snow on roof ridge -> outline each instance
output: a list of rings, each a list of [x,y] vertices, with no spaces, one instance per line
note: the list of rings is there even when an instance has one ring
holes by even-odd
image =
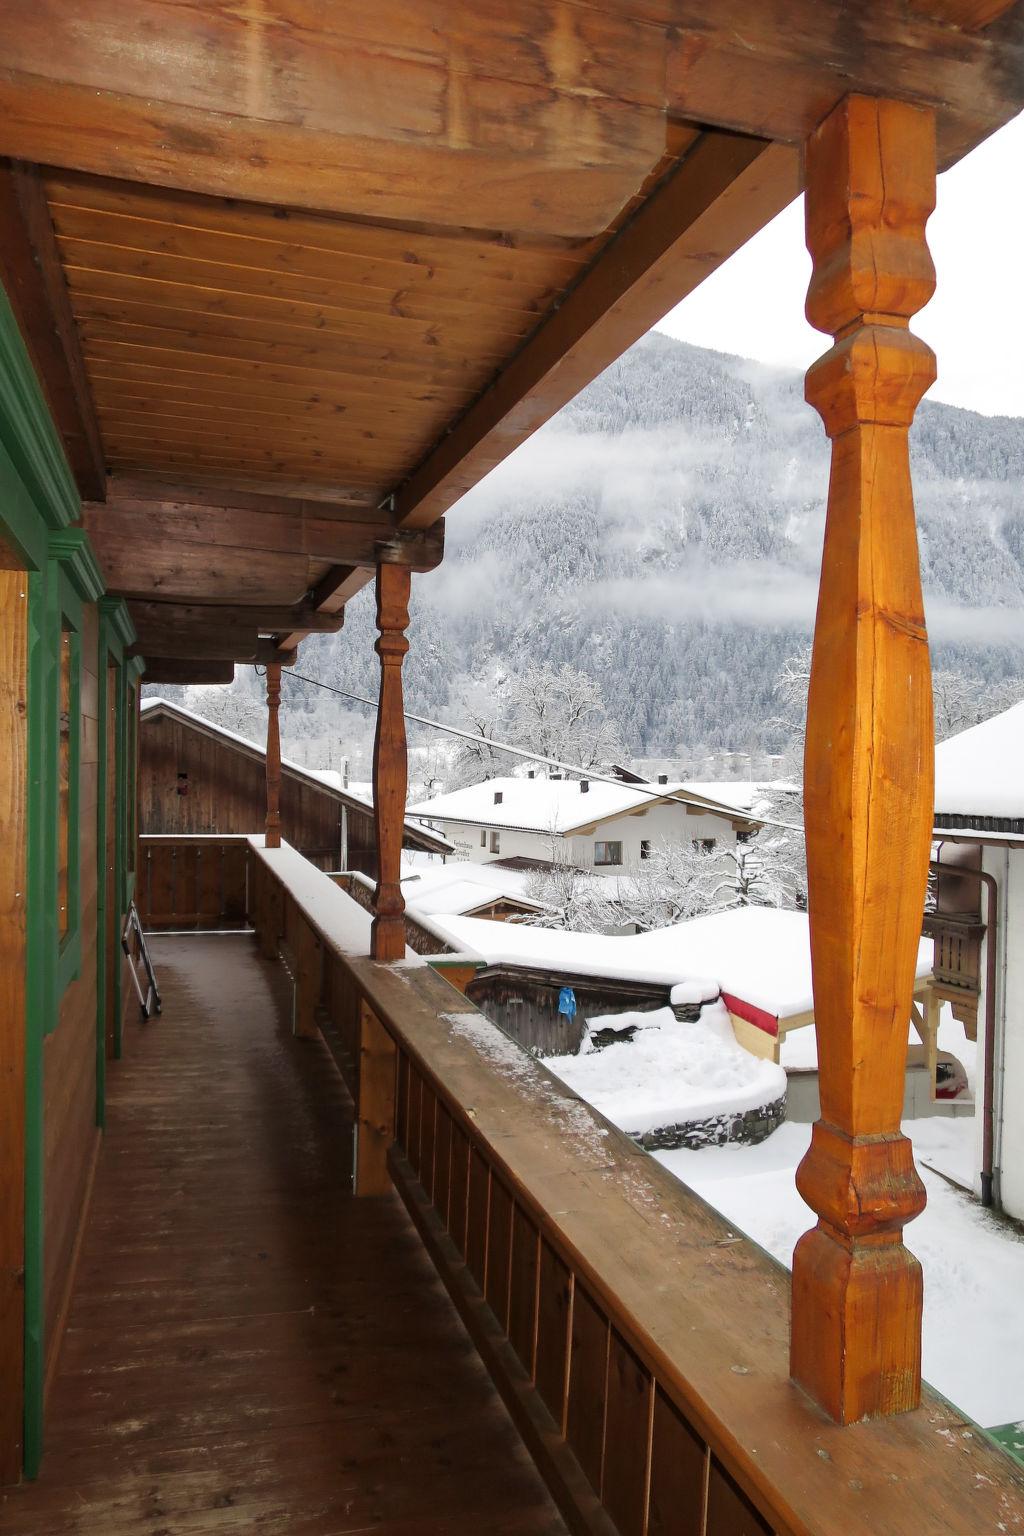
[[[411,813],[433,820],[448,820],[528,831],[564,835],[579,827],[615,818],[642,805],[655,805],[675,795],[718,814],[758,819],[749,806],[716,799],[682,781],[665,784],[626,784],[588,776],[586,769],[578,769],[578,777],[552,778],[546,775],[532,779],[508,775],[483,780],[410,806]],[[581,782],[589,785],[586,793],[581,788]]]

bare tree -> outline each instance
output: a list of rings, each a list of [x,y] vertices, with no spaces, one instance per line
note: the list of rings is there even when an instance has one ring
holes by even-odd
[[[582,771],[614,757],[623,750],[618,727],[609,718],[600,687],[593,678],[567,664],[557,668],[548,662],[527,664],[462,687],[455,708],[460,722],[474,732],[474,740],[460,740],[452,752],[451,788],[509,772],[518,760],[494,744],[503,740],[526,751],[579,766]]]
[[[523,920],[535,925],[584,932],[608,932],[619,928],[646,931],[664,928],[710,912],[750,905],[796,908],[806,904],[806,878],[802,857],[802,840],[790,842],[784,833],[771,834],[766,830],[748,842],[706,850],[700,842],[659,841],[652,843],[648,855],[618,877],[597,877],[572,866],[564,854],[555,858],[549,871],[539,872],[527,885],[527,895],[545,906],[544,912]]]

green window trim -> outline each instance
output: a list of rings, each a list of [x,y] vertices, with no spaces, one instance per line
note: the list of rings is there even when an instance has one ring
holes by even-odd
[[[96,1038],[96,1119],[101,1128],[105,1123],[106,1042],[107,998],[112,997],[114,1059],[120,1059],[122,1048],[121,966],[115,964],[108,975],[106,938],[108,925],[106,876],[108,749],[107,717],[110,704],[110,666],[115,669],[114,689],[115,727],[114,858],[115,862],[114,895],[121,915],[134,891],[134,880],[126,871],[126,818],[130,813],[128,796],[134,792],[134,766],[126,759],[131,742],[124,729],[135,684],[146,663],[140,658],[126,658],[125,652],[138,639],[125,602],[105,596],[98,603],[99,621],[98,680],[99,684],[97,816],[98,942],[104,960],[98,970]]]
[[[44,529],[61,530],[80,516],[80,498],[57,430],[53,422],[5,293],[0,287],[0,446]],[[29,525],[25,506],[18,506],[19,518],[28,533]],[[32,530],[29,542],[35,545],[40,534]],[[35,567],[42,563],[38,554],[31,561]],[[6,525],[9,510],[5,505],[3,518]]]
[[[81,973],[82,938],[81,931],[81,835],[80,812],[81,744],[81,691],[83,606],[79,588],[62,560],[54,561],[54,579],[50,582],[51,610],[48,639],[52,649],[50,694],[47,713],[48,757],[51,773],[47,808],[53,824],[54,891],[53,901],[57,934],[56,1007],[44,1021],[44,1034],[52,1033],[59,1023],[61,1001],[67,988]],[[59,912],[59,866],[61,715],[61,669],[63,633],[70,635],[70,689],[68,726],[67,885],[67,918],[65,932],[60,935]]]

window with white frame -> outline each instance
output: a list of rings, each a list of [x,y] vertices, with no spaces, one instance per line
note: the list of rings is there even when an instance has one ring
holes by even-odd
[[[594,867],[614,865],[622,865],[622,841],[596,841],[594,845]]]

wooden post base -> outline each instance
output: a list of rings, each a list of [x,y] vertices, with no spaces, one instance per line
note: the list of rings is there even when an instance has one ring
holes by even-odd
[[[920,1318],[923,1295],[921,1264],[903,1245],[901,1228],[925,1207],[925,1191],[914,1166],[911,1143],[900,1133],[852,1138],[819,1121],[813,1128],[811,1146],[797,1173],[797,1188],[822,1218],[798,1243],[793,1260],[793,1314],[806,1324],[792,1331],[791,1375],[839,1423],[909,1411],[919,1403],[921,1378]]]

